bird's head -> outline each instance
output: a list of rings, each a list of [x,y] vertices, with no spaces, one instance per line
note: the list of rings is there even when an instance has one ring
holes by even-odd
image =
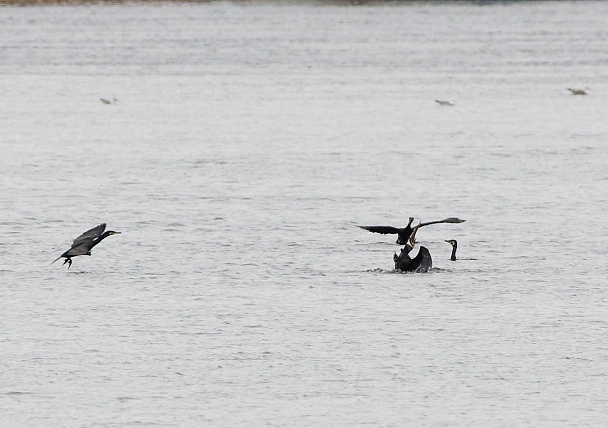
[[[112,231],[108,231],[107,234],[109,236],[117,234],[121,234],[121,232]]]
[[[409,217],[409,220],[408,225],[411,225],[415,218],[413,217]]]
[[[450,244],[454,247],[457,245],[457,241],[455,240],[446,240],[444,241]]]
[[[399,268],[400,262],[401,257],[394,253],[393,260],[394,262],[394,266],[396,270]]]

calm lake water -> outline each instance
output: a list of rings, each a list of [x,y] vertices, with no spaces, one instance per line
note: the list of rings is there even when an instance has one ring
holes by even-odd
[[[608,117],[608,1],[484,4],[384,4],[356,6],[260,3],[51,7],[0,7],[0,349],[0,419],[6,427],[90,427],[165,426],[270,427],[605,426],[608,422],[608,266]],[[428,274],[394,274],[395,236],[368,233],[357,224],[405,226],[409,215],[426,222],[456,215],[467,222],[423,227],[416,238],[432,253],[435,268]],[[102,222],[123,234],[107,238],[89,256],[77,257],[69,271],[59,262],[48,266],[79,234]],[[460,260],[452,263],[447,239],[458,239]],[[571,96],[567,88],[592,88],[588,96]],[[457,99],[454,107],[439,106],[435,99]]]

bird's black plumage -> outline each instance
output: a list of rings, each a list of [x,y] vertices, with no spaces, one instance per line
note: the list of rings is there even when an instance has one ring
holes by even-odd
[[[106,225],[107,224],[103,223],[83,233],[74,240],[70,249],[65,252],[51,263],[52,264],[63,257],[66,259],[63,264],[68,263],[68,270],[71,266],[72,262],[71,258],[80,255],[91,255],[90,250],[107,237],[116,234],[120,234],[120,232],[110,231],[105,231]]]
[[[417,255],[413,258],[409,257],[409,252],[414,248],[407,243],[401,251],[399,257],[395,252],[393,259],[395,263],[395,269],[404,272],[428,272],[432,267],[432,257],[427,247],[421,246]]]
[[[398,236],[396,243],[402,245],[406,244],[411,234],[412,230],[411,224],[414,220],[414,217],[409,217],[409,220],[407,226],[403,228],[398,228],[390,226],[357,226],[363,229],[367,230],[371,232],[383,234],[397,234]]]
[[[415,217],[410,217],[408,224],[405,228],[397,228],[389,226],[357,226],[363,229],[376,233],[387,234],[397,234],[398,236],[396,243],[400,245],[406,245],[413,231],[411,225]],[[450,217],[442,220],[421,223],[415,227],[418,228],[434,224],[445,223],[461,223],[465,221],[454,217]]]
[[[427,247],[421,246],[417,255],[417,256],[412,259],[409,254],[413,249],[416,243],[416,235],[420,225],[413,228],[413,230],[407,242],[398,256],[395,252],[393,258],[395,265],[395,270],[406,272],[428,272],[432,267],[432,257]]]

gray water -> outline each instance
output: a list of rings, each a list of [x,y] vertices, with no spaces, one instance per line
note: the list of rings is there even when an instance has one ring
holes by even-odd
[[[608,2],[522,2],[485,5],[415,3],[354,6],[262,3],[0,8],[0,359],[0,421],[6,427],[71,426],[349,427],[524,426],[600,426],[608,424],[607,266],[608,100]],[[410,215],[423,222],[457,215],[466,223],[423,227],[416,238],[432,253],[435,268],[428,274],[393,273],[394,236],[373,234],[355,227],[362,224],[404,226]],[[123,234],[106,238],[89,256],[75,257],[72,268],[49,263],[67,249],[77,235],[102,222]],[[447,239],[458,239],[460,260],[452,263]],[[588,96],[572,96],[566,87],[592,88]],[[455,107],[441,107],[433,100],[455,98]]]

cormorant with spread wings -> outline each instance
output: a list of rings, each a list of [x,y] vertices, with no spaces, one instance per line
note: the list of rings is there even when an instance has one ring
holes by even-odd
[[[70,249],[65,252],[50,264],[54,263],[62,257],[66,259],[63,264],[68,263],[68,270],[71,266],[72,262],[71,258],[80,255],[91,255],[91,249],[101,242],[102,240],[111,235],[118,234],[122,232],[108,231],[104,231],[106,227],[105,222],[85,232],[74,240]]]

